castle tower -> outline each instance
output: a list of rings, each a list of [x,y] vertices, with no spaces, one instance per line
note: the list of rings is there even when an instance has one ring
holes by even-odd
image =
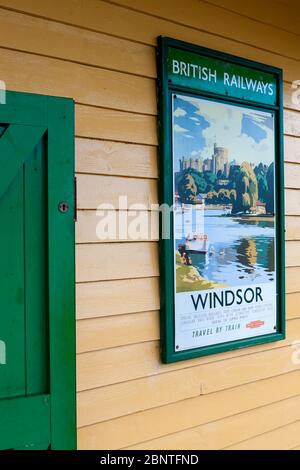
[[[227,178],[229,169],[228,160],[228,149],[218,146],[215,142],[214,147],[214,151],[213,160],[215,160],[214,169],[214,173],[218,173],[219,170],[226,175]]]
[[[182,172],[184,168],[185,159],[184,155],[180,160],[179,158],[179,164],[180,172]]]

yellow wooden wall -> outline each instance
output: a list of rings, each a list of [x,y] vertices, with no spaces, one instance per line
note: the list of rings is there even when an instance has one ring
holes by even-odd
[[[78,426],[78,444],[81,449],[100,448],[163,449],[209,449],[296,448],[300,446],[300,368],[291,362],[291,343],[300,337],[300,107],[291,102],[291,81],[300,78],[299,13],[296,1],[222,0],[118,0],[114,2],[97,0],[0,0],[0,79],[6,81],[8,89],[74,97],[76,101],[76,167],[78,178],[77,270]],[[284,68],[285,141],[287,324],[287,337],[284,341],[168,365],[161,364],[159,357],[159,276],[157,241],[99,243],[95,235],[96,208],[102,201],[116,203],[119,195],[128,194],[129,201],[150,204],[157,200],[156,68],[155,59],[156,37],[162,34]]]

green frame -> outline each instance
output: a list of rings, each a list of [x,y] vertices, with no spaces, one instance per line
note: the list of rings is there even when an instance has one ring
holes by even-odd
[[[283,87],[282,70],[277,68],[235,56],[165,37],[159,36],[158,41],[158,101],[159,153],[159,196],[160,204],[173,205],[172,133],[171,111],[172,107],[171,97],[172,93],[181,92],[190,95],[226,102],[232,104],[242,104],[253,109],[272,111],[275,116],[275,172],[276,228],[277,292],[281,294],[277,296],[277,331],[270,334],[197,348],[189,350],[176,352],[175,347],[174,292],[174,241],[173,236],[169,239],[163,239],[161,231],[162,219],[160,226],[160,241],[159,245],[160,257],[160,275],[161,311],[160,319],[161,337],[161,355],[163,363],[169,363],[227,351],[285,339],[285,269],[284,184],[283,133]],[[277,91],[277,105],[268,105],[239,98],[225,96],[206,91],[202,91],[173,84],[168,78],[168,67],[167,63],[168,51],[169,47],[198,54],[269,73],[276,77]],[[173,213],[171,213],[171,226],[173,231]]]
[[[47,188],[48,240],[48,266],[49,358],[49,387],[48,394],[20,399],[14,403],[18,403],[21,411],[25,405],[25,401],[30,404],[28,412],[19,413],[26,419],[23,426],[24,431],[29,439],[33,439],[34,429],[34,403],[43,402],[46,408],[50,406],[50,435],[51,449],[66,450],[76,449],[76,357],[75,324],[75,244],[74,201],[74,104],[73,99],[6,91],[6,104],[0,104],[0,123],[21,124],[45,129],[47,140]],[[15,434],[14,425],[22,426],[21,420],[16,423],[10,422],[5,433],[1,434],[0,440],[6,442],[9,436]],[[0,403],[4,419],[9,410],[9,402],[5,400]],[[62,213],[57,209],[61,201],[67,202],[69,206],[68,212]],[[46,432],[39,429],[41,437]],[[46,415],[44,420],[46,425]]]

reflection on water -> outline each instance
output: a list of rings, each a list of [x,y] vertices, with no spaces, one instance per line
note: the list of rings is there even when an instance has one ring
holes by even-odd
[[[245,284],[266,282],[274,280],[275,263],[274,220],[240,219],[228,217],[222,217],[223,212],[216,210],[205,210],[203,223],[204,233],[208,235],[209,245],[209,249],[207,254],[189,253],[193,264],[204,278],[231,286]],[[177,215],[175,229],[177,238],[179,233],[182,233],[182,219]],[[176,246],[184,242],[184,238],[176,239]],[[191,224],[191,231],[197,231],[196,224]]]

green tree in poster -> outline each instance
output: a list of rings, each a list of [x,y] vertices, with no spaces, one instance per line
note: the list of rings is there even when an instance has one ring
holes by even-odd
[[[210,184],[207,184],[205,191],[205,193],[214,192],[214,186]]]
[[[236,189],[236,186],[240,171],[240,166],[238,165],[232,165],[230,166],[229,175],[229,188],[232,189]]]
[[[197,188],[197,193],[204,193],[206,190],[207,184],[201,173],[200,173],[197,171],[194,170],[190,173],[194,180]]]
[[[206,181],[203,176],[200,172],[192,168],[189,168],[182,173],[178,181],[178,188],[181,187],[181,183],[185,180],[187,175],[191,177],[192,177],[193,180],[196,186],[196,190],[197,194],[206,192],[207,185]]]
[[[230,191],[226,189],[220,189],[218,193],[218,198],[219,204],[223,204],[226,205],[230,203]]]
[[[266,200],[268,189],[266,173],[267,174],[268,167],[262,163],[258,163],[260,164],[255,167],[254,171],[257,178],[258,188],[258,197],[261,202],[266,202]]]
[[[207,184],[208,185],[212,185],[210,186],[215,187],[217,179],[216,173],[215,175],[212,171],[205,171],[203,174],[205,180]]]
[[[218,202],[218,194],[214,191],[212,191],[207,193],[206,204],[210,205],[211,204],[217,204]]]
[[[243,162],[239,170],[236,183],[236,199],[233,205],[232,211],[233,213],[244,212],[249,211],[251,207],[255,207],[258,199],[258,187],[256,175],[248,162]]]
[[[233,204],[235,203],[237,196],[236,190],[235,189],[231,189],[230,192],[230,203]]]
[[[185,173],[178,183],[178,191],[180,198],[182,202],[187,204],[191,204],[195,203],[195,201],[197,194],[197,187],[194,179],[192,175],[188,173]]]
[[[267,175],[266,176],[268,189],[266,197],[266,212],[269,214],[274,214],[274,163],[272,162],[269,167],[267,171]]]
[[[262,202],[266,202],[268,189],[267,181],[266,176],[258,176],[258,180],[257,178],[258,184],[258,190],[259,200]]]

